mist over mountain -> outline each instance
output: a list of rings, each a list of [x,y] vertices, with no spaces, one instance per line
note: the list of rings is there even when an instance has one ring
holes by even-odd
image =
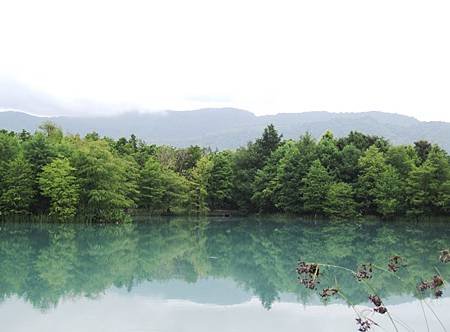
[[[30,114],[34,114],[40,116],[57,116],[64,115],[71,116],[75,114],[85,114],[88,116],[105,116],[112,113],[119,113],[124,110],[133,109],[133,106],[110,103],[110,104],[81,99],[71,100],[56,97],[34,88],[12,78],[0,75],[0,111],[5,109],[23,111]]]
[[[63,128],[66,133],[78,134],[83,135],[93,131],[98,132],[102,136],[108,136],[116,138],[133,134],[149,143],[166,144],[181,147],[196,145],[220,149],[237,148],[258,137],[265,126],[271,123],[287,138],[296,138],[308,131],[315,137],[320,137],[326,130],[330,130],[338,137],[346,135],[353,130],[369,134],[384,136],[396,144],[408,144],[421,139],[425,139],[438,144],[450,152],[450,123],[444,122],[423,122],[411,117],[397,114],[378,112],[348,113],[312,112],[296,113],[281,113],[274,115],[259,116],[247,111],[231,108],[213,108],[188,111],[171,111],[152,113],[129,112],[111,116],[79,116],[75,117],[63,116],[41,117],[15,111],[6,111],[0,112],[0,128],[15,131],[25,130],[32,131],[36,130],[43,121],[50,120]]]

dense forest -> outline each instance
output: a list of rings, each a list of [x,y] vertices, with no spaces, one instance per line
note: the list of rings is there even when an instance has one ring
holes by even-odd
[[[33,134],[26,131],[16,132],[0,131],[0,212],[1,216],[22,215],[49,215],[60,220],[71,220],[77,217],[87,217],[100,221],[117,221],[138,210],[153,214],[202,214],[216,210],[237,210],[243,213],[285,213],[338,219],[355,218],[362,215],[374,215],[386,218],[401,216],[419,217],[433,215],[447,215],[450,211],[450,159],[445,150],[422,140],[408,146],[393,146],[385,138],[352,132],[345,137],[337,138],[328,130],[318,141],[307,133],[296,140],[283,140],[272,124],[265,128],[261,137],[234,151],[215,151],[197,146],[178,148],[148,144],[134,136],[114,140],[91,132],[84,137],[77,135],[63,135],[62,129],[47,121]]]

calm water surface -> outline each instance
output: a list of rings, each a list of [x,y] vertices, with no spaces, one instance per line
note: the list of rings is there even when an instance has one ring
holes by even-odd
[[[356,331],[355,310],[339,297],[324,303],[317,294],[322,288],[337,285],[357,311],[371,316],[382,328],[372,328],[381,331],[395,331],[387,315],[372,314],[367,295],[375,290],[383,299],[399,331],[428,331],[443,331],[441,324],[450,332],[450,287],[445,288],[443,298],[435,299],[429,296],[420,301],[414,287],[422,279],[429,279],[438,272],[450,280],[450,264],[439,263],[439,251],[450,246],[450,220],[430,223],[398,222],[383,223],[372,221],[337,223],[271,218],[230,218],[190,219],[182,218],[138,219],[134,223],[122,225],[69,225],[18,223],[0,223],[0,330],[7,332],[131,331]],[[385,268],[389,257],[396,254],[403,256],[409,265],[397,273],[401,280],[386,272],[376,270],[367,285],[359,282],[347,271],[322,267],[318,291],[308,290],[298,283],[295,269],[298,259],[337,265],[354,269],[361,263],[371,262]]]

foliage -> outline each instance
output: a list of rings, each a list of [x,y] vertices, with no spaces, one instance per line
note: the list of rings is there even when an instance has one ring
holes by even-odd
[[[284,158],[291,146],[291,142],[284,142],[273,152],[262,169],[258,170],[253,185],[253,192],[252,201],[256,206],[258,212],[277,212],[276,201],[277,197],[279,197],[279,189],[277,176],[278,166],[282,158]]]
[[[33,174],[31,165],[24,157],[22,153],[15,158],[6,163],[3,169],[3,174],[1,180],[0,215],[23,214],[28,214],[35,194],[33,186]]]
[[[231,154],[227,152],[220,152],[212,155],[211,159],[212,165],[206,186],[208,206],[213,209],[225,208],[230,207],[232,195],[232,165]]]
[[[366,213],[372,213],[376,211],[376,205],[375,201],[377,194],[377,182],[380,176],[386,169],[386,163],[382,152],[376,147],[373,145],[368,148],[360,158],[358,162],[359,175],[357,183],[357,195],[362,207]]]
[[[153,214],[182,213],[202,214],[216,210],[238,210],[242,213],[286,213],[336,216],[341,217],[347,215],[342,209],[347,203],[349,207],[348,215],[376,215],[387,218],[404,215],[422,216],[448,214],[450,210],[450,158],[444,150],[425,141],[420,141],[408,146],[393,146],[381,137],[352,132],[348,136],[337,138],[328,130],[317,142],[308,132],[297,140],[283,140],[273,125],[269,125],[258,139],[235,151],[215,151],[197,146],[181,148],[148,144],[133,135],[115,140],[92,132],[82,138],[77,135],[64,135],[61,129],[49,122],[45,122],[36,133],[0,131],[0,213],[5,214],[51,214],[63,219],[85,214],[94,220],[109,221],[119,220],[137,208]]]
[[[309,133],[300,138],[299,142],[290,145],[290,149],[286,153],[284,157],[280,161],[277,172],[277,185],[279,194],[277,198],[277,207],[287,212],[294,213],[300,213],[304,212],[303,201],[302,188],[301,186],[302,180],[306,175],[313,161],[317,159],[316,146],[316,142]]]
[[[199,214],[203,213],[209,210],[207,202],[208,193],[207,189],[210,179],[212,172],[214,162],[207,156],[202,156],[196,163],[195,167],[191,171],[190,176],[191,184],[189,201],[191,205],[190,206],[190,211]]]
[[[135,203],[132,197],[137,191],[137,178],[131,168],[132,164],[127,160],[120,158],[112,153],[105,142],[101,141],[83,141],[76,151],[71,162],[74,166],[76,170],[75,174],[80,184],[80,203],[81,207],[91,214],[102,220],[108,220],[115,217],[117,212],[127,208],[133,207]]]
[[[350,219],[354,218],[358,216],[357,208],[357,204],[354,200],[352,187],[348,184],[341,182],[337,182],[339,183],[334,183],[330,186],[325,199],[324,206],[323,210],[326,215],[333,219]]]
[[[75,216],[77,210],[79,199],[79,186],[74,175],[75,168],[72,167],[68,159],[57,158],[50,163],[44,166],[39,177],[39,183],[43,194],[50,198],[50,215],[54,215],[63,220],[71,218]]]
[[[357,182],[358,176],[358,161],[361,156],[362,151],[356,147],[352,144],[344,146],[339,152],[338,157],[338,164],[336,169],[337,177],[343,181],[347,183],[354,184]]]
[[[376,208],[376,210],[381,216],[386,217],[394,216],[398,213],[402,203],[403,197],[403,185],[401,181],[400,176],[394,167],[388,165],[384,171],[380,174],[375,183],[374,194],[374,201]]]
[[[426,160],[419,166],[413,168],[408,177],[406,185],[406,195],[408,203],[408,214],[416,216],[420,216],[426,214],[435,214],[441,211],[448,211],[449,207],[449,189],[448,182],[450,179],[450,168],[449,159],[446,153],[435,145],[430,151]]]
[[[423,140],[421,140],[414,143],[414,148],[417,154],[420,159],[421,163],[422,163],[427,160],[429,152],[431,151],[432,145],[430,142]]]
[[[332,183],[332,178],[329,174],[327,170],[321,163],[318,159],[312,163],[312,164],[306,176],[302,179],[303,185],[303,194],[304,208],[305,212],[308,212],[316,214],[324,214],[324,203],[326,199],[330,186]]]
[[[165,188],[163,186],[163,169],[158,160],[152,157],[150,157],[146,162],[141,172],[139,186],[140,193],[139,206],[145,208],[149,210],[159,210],[163,208],[162,204],[162,200],[164,193]]]

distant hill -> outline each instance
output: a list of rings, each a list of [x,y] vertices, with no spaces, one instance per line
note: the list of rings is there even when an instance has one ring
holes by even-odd
[[[157,113],[149,113],[129,112],[114,116],[78,117],[57,116],[53,117],[39,117],[16,111],[8,111],[0,112],[0,128],[17,131],[24,129],[30,131],[35,131],[44,120],[51,120],[60,126],[68,133],[84,135],[90,132],[95,131],[102,135],[116,138],[133,134],[143,139],[149,143],[162,144],[168,144],[180,147],[192,145],[208,146],[214,149],[236,148],[244,145],[259,136],[266,125],[273,123],[285,138],[296,138],[308,131],[315,137],[319,137],[327,130],[331,130],[337,137],[347,135],[352,129],[368,134],[380,135],[385,137],[395,144],[408,144],[421,139],[425,139],[438,144],[450,152],[450,123],[442,122],[422,122],[414,118],[397,114],[378,112],[350,113],[310,112],[298,113],[283,113],[265,116],[257,116],[250,112],[232,108],[219,108],[217,109],[204,109],[189,111],[169,111]]]

